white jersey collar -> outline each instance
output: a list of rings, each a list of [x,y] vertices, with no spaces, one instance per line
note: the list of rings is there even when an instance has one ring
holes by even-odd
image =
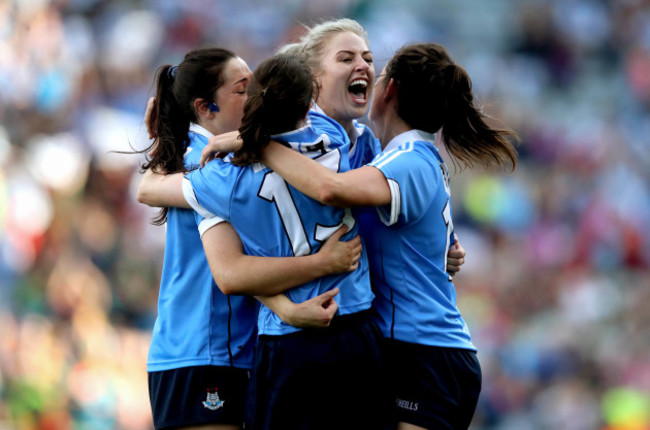
[[[207,138],[210,138],[214,136],[214,134],[198,124],[194,123],[190,123],[189,131],[196,133],[203,136]]]
[[[396,148],[408,142],[421,141],[429,142],[435,146],[436,139],[436,135],[431,133],[426,132],[421,130],[412,129],[394,137],[386,146],[382,152],[386,152]]]

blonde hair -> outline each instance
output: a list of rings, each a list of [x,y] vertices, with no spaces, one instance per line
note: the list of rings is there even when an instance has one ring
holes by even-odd
[[[292,43],[282,46],[276,53],[276,55],[288,55],[302,57],[304,56],[301,53],[302,49],[302,45],[299,43]]]
[[[300,56],[309,66],[314,73],[320,69],[320,63],[324,54],[326,44],[330,37],[338,33],[349,32],[353,33],[363,39],[365,43],[369,46],[367,33],[364,29],[357,21],[347,18],[332,20],[318,24],[311,28],[306,26],[307,32],[299,42],[283,46],[279,52],[287,54]]]

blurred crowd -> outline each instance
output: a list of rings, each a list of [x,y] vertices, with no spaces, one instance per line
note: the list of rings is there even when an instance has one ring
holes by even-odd
[[[650,430],[650,205],[650,0],[473,0],[432,2],[427,0],[237,0],[0,0],[0,429],[151,429],[145,362],[151,329],[156,316],[157,291],[164,248],[164,228],[149,224],[156,211],[137,203],[134,196],[144,155],[124,153],[149,146],[142,120],[147,98],[152,94],[155,70],[163,64],[178,64],[185,52],[197,46],[220,45],[232,49],[253,66],[301,33],[302,25],[343,16],[356,19],[367,29],[378,71],[396,48],[410,41],[441,42],[473,78],[474,92],[486,112],[517,131],[521,139],[519,165],[513,173],[453,171],[454,224],[469,258],[455,279],[460,307],[470,327],[482,364],[485,383],[472,429]]]

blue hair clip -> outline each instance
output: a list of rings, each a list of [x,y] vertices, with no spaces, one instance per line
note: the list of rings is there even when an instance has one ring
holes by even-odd
[[[167,76],[172,79],[175,78],[178,67],[179,66],[173,65],[167,71]]]
[[[210,102],[208,105],[209,111],[212,112],[220,112],[220,110],[218,106],[215,102]]]

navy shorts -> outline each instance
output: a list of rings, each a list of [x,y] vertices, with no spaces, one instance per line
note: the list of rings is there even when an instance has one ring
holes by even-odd
[[[243,426],[246,396],[249,378],[249,370],[225,366],[194,366],[148,373],[149,391],[155,429],[159,430],[174,427],[214,423],[219,424],[229,424]]]
[[[247,411],[247,429],[262,430],[381,429],[388,425],[387,417],[390,407],[390,398],[383,375],[380,351],[381,334],[369,311],[334,318],[330,327],[321,329],[306,329],[296,333],[278,336],[261,335],[256,346]]]
[[[398,422],[403,422],[430,429],[468,429],[475,411],[481,387],[482,376],[479,362],[476,353],[469,350],[428,346],[387,339],[384,344],[384,357],[388,379],[392,389],[395,415]]]

